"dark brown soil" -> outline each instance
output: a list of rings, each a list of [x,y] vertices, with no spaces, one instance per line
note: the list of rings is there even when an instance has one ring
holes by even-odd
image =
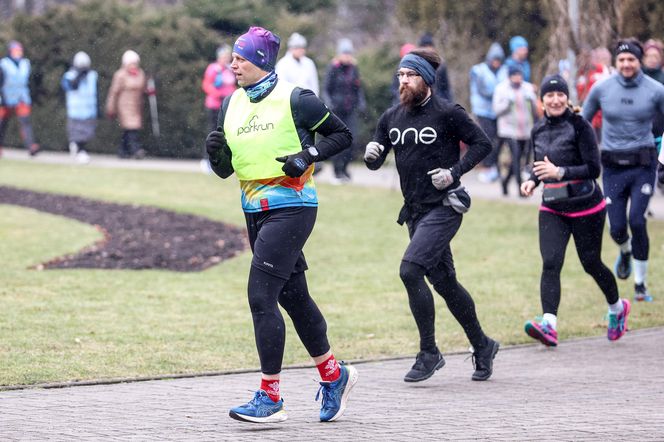
[[[79,197],[31,191],[0,185],[0,204],[12,204],[70,218],[93,225],[104,234],[104,239],[74,254],[57,258],[43,264],[43,268],[91,268],[114,269],[161,269],[177,271],[200,271],[232,257],[248,247],[245,233],[243,229],[197,216],[178,213],[154,207],[111,203]]]

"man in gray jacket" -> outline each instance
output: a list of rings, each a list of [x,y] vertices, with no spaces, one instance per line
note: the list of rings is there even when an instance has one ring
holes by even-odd
[[[601,157],[604,170],[603,184],[607,204],[611,236],[620,248],[614,269],[618,278],[627,280],[632,270],[632,253],[634,258],[635,301],[652,301],[646,286],[646,278],[649,249],[649,243],[645,215],[656,178],[657,156],[652,130],[652,121],[657,111],[664,112],[664,86],[643,74],[641,67],[643,48],[637,40],[619,40],[614,51],[617,73],[593,86],[584,105],[583,116],[590,121],[597,111],[602,110],[602,136]],[[631,242],[627,228],[628,222],[632,235]],[[629,200],[629,219],[626,213]]]

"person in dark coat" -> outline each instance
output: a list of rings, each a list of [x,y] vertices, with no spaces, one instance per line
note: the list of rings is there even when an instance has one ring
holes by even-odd
[[[354,48],[351,40],[344,38],[338,41],[337,50],[337,56],[333,59],[326,72],[323,90],[323,97],[332,112],[338,116],[346,125],[354,136],[358,134],[358,114],[364,111],[366,104],[365,98],[356,61],[354,57]],[[352,159],[352,148],[339,153],[332,158],[336,183],[340,183],[350,181],[350,175],[348,171],[348,166]]]
[[[435,95],[453,102],[453,94],[447,71],[446,64],[442,60],[440,65],[436,71],[435,76],[435,80],[432,88]],[[424,48],[435,50],[434,40],[432,34],[427,32],[422,35],[417,46]]]

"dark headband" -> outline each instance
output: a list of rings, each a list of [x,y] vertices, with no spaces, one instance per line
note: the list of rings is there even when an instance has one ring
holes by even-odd
[[[615,52],[616,58],[620,54],[626,52],[630,53],[636,57],[640,61],[643,55],[643,50],[640,44],[630,41],[619,41],[616,47]]]
[[[426,84],[430,86],[434,83],[435,77],[435,71],[432,65],[423,58],[419,56],[412,53],[408,53],[400,60],[399,68],[407,68],[415,70],[422,78]]]

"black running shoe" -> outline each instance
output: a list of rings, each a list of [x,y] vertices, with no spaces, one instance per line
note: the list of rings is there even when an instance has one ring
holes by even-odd
[[[415,362],[410,371],[405,375],[404,380],[406,382],[417,382],[425,380],[431,377],[434,373],[445,365],[445,361],[438,348],[435,353],[425,352],[427,351],[421,351],[417,354]]]
[[[484,347],[475,350],[472,356],[475,370],[472,376],[472,380],[477,381],[484,381],[489,379],[492,376],[493,360],[499,349],[499,343],[487,337],[487,343]]]
[[[627,279],[630,275],[632,270],[632,266],[631,261],[632,255],[629,251],[627,253],[620,251],[618,256],[614,265],[614,269],[616,276],[620,279]]]

